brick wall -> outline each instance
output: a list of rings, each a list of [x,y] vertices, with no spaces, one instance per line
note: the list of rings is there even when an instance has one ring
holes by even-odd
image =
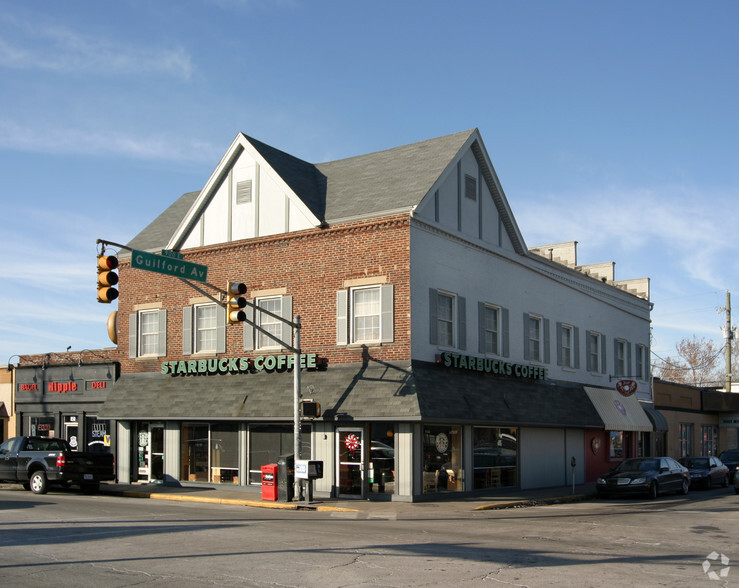
[[[336,292],[342,288],[345,280],[384,276],[394,287],[394,342],[369,347],[371,358],[383,361],[410,360],[410,309],[409,220],[407,215],[395,215],[381,218],[340,224],[326,229],[314,229],[187,250],[185,260],[208,266],[208,283],[225,290],[227,280],[246,283],[248,290],[246,296],[250,300],[252,291],[285,288],[285,294],[293,297],[293,314],[301,317],[301,348],[304,353],[314,353],[334,364],[362,361],[362,349],[336,345]],[[131,268],[129,260],[122,260],[120,265],[118,340],[122,373],[159,371],[162,358],[147,360],[128,358],[129,315],[136,305],[156,303],[167,310],[167,360],[192,359],[182,355],[182,308],[189,305],[189,300],[203,295],[176,278]],[[261,355],[243,350],[243,325],[227,325],[227,357]],[[205,286],[200,286],[210,293],[214,293]]]

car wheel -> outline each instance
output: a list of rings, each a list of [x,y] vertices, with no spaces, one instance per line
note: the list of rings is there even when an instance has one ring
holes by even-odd
[[[657,498],[658,494],[658,488],[657,483],[653,481],[650,485],[648,490],[648,494],[649,498],[653,500]]]
[[[31,491],[35,494],[45,494],[48,489],[47,479],[45,473],[39,470],[40,471],[36,471],[32,474],[29,482]]]
[[[683,495],[687,495],[689,490],[689,482],[687,479],[683,479],[682,484],[682,486],[679,492],[679,493]],[[709,488],[710,486],[710,479],[709,481]]]
[[[735,492],[738,496],[739,494],[739,487],[736,487],[735,485]]]

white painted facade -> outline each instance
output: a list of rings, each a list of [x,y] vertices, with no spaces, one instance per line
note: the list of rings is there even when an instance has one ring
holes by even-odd
[[[534,254],[517,252],[501,218],[476,157],[470,149],[451,163],[432,191],[424,199],[412,214],[411,241],[412,356],[416,360],[433,361],[438,354],[445,351],[546,367],[550,379],[613,388],[617,379],[630,376],[638,382],[637,396],[643,400],[651,400],[651,387],[648,368],[651,306],[648,301],[614,285]],[[452,346],[444,347],[430,343],[430,288],[463,299],[466,317],[454,317],[466,322],[466,342],[455,340]],[[508,356],[480,353],[477,306],[480,302],[506,310],[508,314]],[[525,317],[529,314],[539,317],[549,326],[542,361],[532,361],[525,356]],[[557,323],[568,325],[577,336],[578,366],[564,367],[557,364]],[[605,357],[605,370],[589,371],[587,367],[587,332],[599,333],[601,339],[599,353]],[[615,374],[615,339],[628,346],[626,374]],[[477,201],[465,196],[465,176],[476,178],[478,185]],[[645,363],[641,378],[635,378],[637,348],[642,353]]]

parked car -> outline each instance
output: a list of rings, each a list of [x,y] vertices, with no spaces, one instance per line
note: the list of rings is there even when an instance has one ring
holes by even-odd
[[[714,485],[720,485],[725,488],[729,486],[729,468],[722,463],[720,459],[714,456],[702,456],[698,457],[684,457],[679,459],[678,462],[689,470],[692,487],[704,487],[709,489]]]
[[[690,484],[690,475],[688,469],[670,457],[627,458],[608,473],[597,479],[597,491],[600,496],[623,495],[645,495],[653,499],[660,494],[670,492],[688,493]]]
[[[734,479],[734,485],[735,493],[739,495],[739,476],[735,476]]]
[[[731,449],[723,452],[719,455],[719,459],[729,468],[730,476],[730,481],[734,481],[736,472],[739,467],[739,449]]]

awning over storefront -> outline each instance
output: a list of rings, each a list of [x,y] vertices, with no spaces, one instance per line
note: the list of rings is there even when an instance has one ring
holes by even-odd
[[[0,418],[6,418],[9,416],[7,410],[3,401],[0,401]]]
[[[653,425],[655,432],[667,432],[669,428],[667,421],[663,414],[658,411],[653,405],[647,404],[641,404],[642,407]]]
[[[320,420],[337,421],[377,420],[412,421],[554,427],[603,428],[603,422],[581,385],[564,385],[542,380],[505,379],[469,371],[445,369],[436,364],[421,362],[381,362],[369,360],[365,363],[330,365],[324,370],[301,372],[302,396],[321,403],[322,413]],[[293,373],[263,372],[256,373],[197,376],[173,376],[156,373],[125,374],[116,382],[99,414],[99,418],[126,420],[250,420],[254,421],[291,420],[293,415]]]
[[[595,388],[586,386],[585,391],[603,421],[606,430],[623,431],[632,431],[649,432],[653,431],[653,426],[639,402],[635,396],[623,396],[614,389]]]

